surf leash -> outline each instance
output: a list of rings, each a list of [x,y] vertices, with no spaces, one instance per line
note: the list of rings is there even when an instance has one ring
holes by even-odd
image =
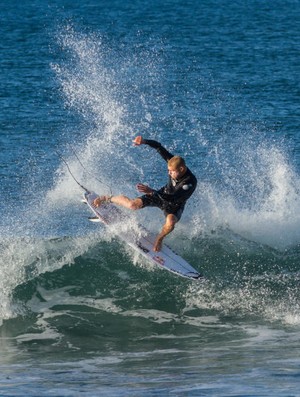
[[[62,155],[61,155],[56,151],[57,156],[64,162],[68,170],[68,171],[73,179],[85,192],[90,193],[90,191],[86,188],[76,179],[71,170],[67,162]]]
[[[105,186],[109,189],[111,197],[113,195],[111,186],[106,183],[105,183],[94,175],[89,171],[87,170],[79,158],[79,157],[72,146],[70,146],[71,149],[77,160],[81,166],[89,175],[100,183]]]

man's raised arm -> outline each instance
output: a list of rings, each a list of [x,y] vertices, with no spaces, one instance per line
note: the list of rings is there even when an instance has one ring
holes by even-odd
[[[157,151],[165,161],[167,161],[171,159],[171,158],[175,156],[172,154],[166,149],[158,142],[154,140],[143,139],[142,136],[138,136],[134,139],[133,143],[137,146],[142,145],[140,144],[145,144],[157,150]]]

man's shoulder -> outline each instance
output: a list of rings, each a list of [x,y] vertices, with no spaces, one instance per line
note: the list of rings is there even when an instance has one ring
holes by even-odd
[[[185,174],[187,179],[189,179],[195,183],[196,185],[197,183],[197,179],[196,177],[188,167],[187,170],[186,174]]]

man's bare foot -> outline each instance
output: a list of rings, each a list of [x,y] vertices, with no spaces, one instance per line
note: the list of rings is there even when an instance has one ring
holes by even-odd
[[[159,252],[161,251],[162,243],[162,239],[158,237],[157,238],[154,244],[153,249],[154,252]]]
[[[108,200],[107,196],[101,196],[97,197],[93,202],[93,205],[96,207],[98,207],[104,203],[106,203]]]

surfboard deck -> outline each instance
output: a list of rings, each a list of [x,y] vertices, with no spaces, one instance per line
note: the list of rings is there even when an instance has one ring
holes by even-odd
[[[152,263],[179,276],[195,280],[202,280],[205,278],[185,260],[164,243],[160,252],[153,252],[153,246],[157,235],[155,235],[139,224],[138,228],[134,230],[130,228],[125,232],[121,230],[117,233],[118,236],[136,251]],[[88,206],[96,217],[103,223],[109,227],[121,222],[125,222],[129,220],[129,217],[118,207],[112,204],[103,204],[99,207],[94,207],[93,202],[99,195],[93,192],[85,192],[83,200]],[[90,220],[95,221],[92,217]]]

